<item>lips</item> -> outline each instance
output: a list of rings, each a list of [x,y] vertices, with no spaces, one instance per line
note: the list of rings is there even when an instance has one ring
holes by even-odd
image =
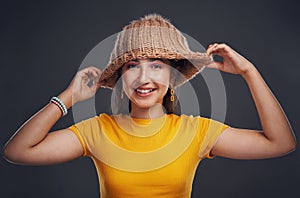
[[[152,92],[156,90],[156,88],[137,88],[135,89],[134,90],[136,94],[137,92],[137,95],[142,96],[147,96],[151,94]]]

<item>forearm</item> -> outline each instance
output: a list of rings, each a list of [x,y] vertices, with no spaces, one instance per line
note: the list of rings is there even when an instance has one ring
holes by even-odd
[[[294,135],[291,127],[285,114],[277,100],[255,67],[253,66],[250,70],[241,75],[246,81],[248,85],[255,103],[259,116],[261,122],[262,128],[267,139],[275,146],[284,148],[294,147],[296,143]]]
[[[5,152],[14,152],[21,151],[23,152],[33,147],[42,141],[47,135],[55,123],[59,120],[62,115],[61,111],[54,103],[49,103],[42,109],[34,115],[26,122],[22,125],[14,135],[9,141],[5,147]],[[72,97],[69,91],[62,92],[58,97],[63,101],[67,108],[70,108],[72,104]]]

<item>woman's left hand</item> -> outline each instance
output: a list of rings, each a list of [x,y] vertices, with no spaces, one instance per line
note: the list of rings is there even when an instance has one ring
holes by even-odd
[[[252,63],[231,48],[225,44],[213,44],[208,47],[207,52],[208,55],[218,55],[224,58],[222,62],[214,62],[206,67],[215,68],[225,72],[242,75],[246,82],[249,88],[261,121],[262,131],[257,130],[234,128],[230,127],[225,130],[211,150],[211,154],[236,159],[261,159],[281,156],[295,150],[297,142],[294,133],[284,112],[279,103],[261,76]]]
[[[222,57],[224,61],[220,62],[214,62],[206,66],[209,68],[214,68],[228,73],[237,74],[243,75],[247,73],[252,69],[254,68],[253,64],[230,47],[228,45],[224,44],[219,44],[215,43],[210,45],[209,46],[206,52],[209,55],[217,55]]]

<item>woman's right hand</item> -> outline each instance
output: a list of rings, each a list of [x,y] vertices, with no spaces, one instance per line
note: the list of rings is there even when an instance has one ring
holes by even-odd
[[[70,84],[66,90],[71,91],[72,95],[72,105],[76,104],[75,103],[83,101],[92,97],[100,87],[103,83],[98,81],[102,72],[101,70],[93,66],[91,66],[78,71]]]
[[[60,110],[54,103],[49,103],[42,109],[23,124],[7,143],[3,150],[3,155],[7,160],[15,163],[24,164],[36,165],[60,163],[80,157],[84,152],[80,142],[74,133],[68,129],[64,129],[50,133],[48,133],[53,126],[62,115]],[[87,99],[93,96],[103,83],[98,81],[102,72],[98,68],[91,66],[78,71],[67,89],[58,96],[68,108],[73,104]],[[94,82],[89,86],[90,81]]]

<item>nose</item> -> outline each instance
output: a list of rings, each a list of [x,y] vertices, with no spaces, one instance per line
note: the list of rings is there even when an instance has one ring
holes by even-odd
[[[148,67],[142,66],[140,69],[139,75],[137,79],[140,84],[144,84],[149,83],[149,77],[150,79],[149,75],[149,72],[147,68]]]

